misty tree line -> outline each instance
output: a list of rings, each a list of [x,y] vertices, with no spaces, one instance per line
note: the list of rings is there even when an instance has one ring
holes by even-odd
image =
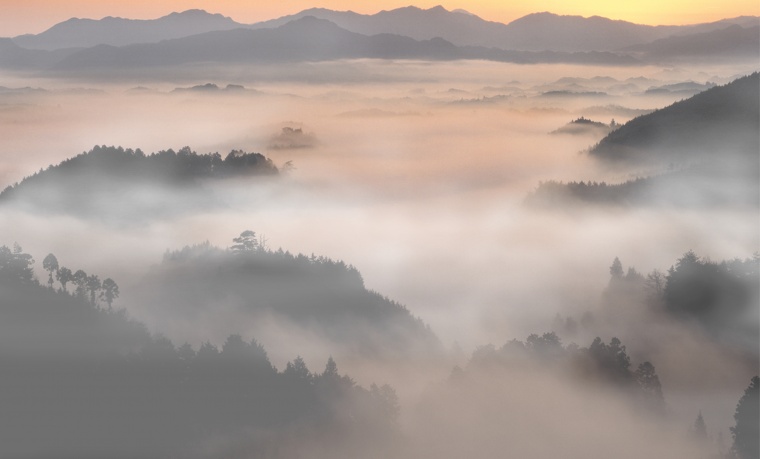
[[[553,331],[539,335],[531,333],[524,342],[514,339],[497,348],[491,344],[478,347],[473,353],[465,369],[455,366],[449,378],[449,382],[455,384],[466,379],[474,374],[495,366],[514,371],[527,361],[545,368],[559,370],[586,383],[597,383],[608,384],[622,390],[638,407],[658,416],[666,415],[667,410],[661,384],[653,364],[647,361],[640,363],[634,371],[625,347],[620,340],[614,337],[607,343],[597,336],[588,347],[580,347],[573,343],[563,346],[561,339]],[[735,425],[730,428],[733,443],[727,454],[726,459],[756,459],[758,455],[758,433],[760,429],[760,379],[755,375],[739,401],[734,414]],[[707,438],[707,430],[705,422],[700,411],[691,431],[697,441],[704,442]]]
[[[91,305],[98,306],[98,300],[102,300],[111,308],[114,300],[119,297],[119,287],[113,279],[107,278],[101,281],[98,275],[88,275],[85,271],[80,269],[75,271],[60,265],[54,254],[50,253],[43,259],[43,268],[49,275],[47,283],[49,288],[53,290],[54,279],[59,282],[61,291],[68,294],[67,284],[71,283],[75,285],[74,295],[80,298],[89,298]],[[13,249],[0,245],[0,278],[13,279],[25,282],[35,282],[33,268],[34,260],[31,255],[24,253],[18,244],[14,244]]]
[[[0,199],[9,199],[25,190],[34,193],[36,188],[54,185],[58,188],[72,192],[83,187],[108,186],[108,181],[101,183],[105,178],[115,182],[136,185],[147,182],[152,182],[164,184],[189,183],[201,179],[219,179],[255,175],[276,175],[279,171],[271,160],[259,153],[250,153],[240,150],[233,150],[224,157],[220,153],[198,154],[186,146],[177,151],[170,149],[148,154],[139,149],[134,150],[102,145],[63,161],[57,165],[51,165],[13,185],[8,186],[0,195]]]
[[[246,342],[240,335],[230,335],[220,348],[207,341],[195,349],[187,343],[178,347],[162,335],[151,335],[144,325],[129,318],[124,310],[100,309],[89,296],[52,288],[51,278],[62,269],[53,256],[47,256],[48,286],[35,280],[31,267],[34,259],[16,244],[13,250],[0,247],[0,363],[5,371],[0,383],[0,409],[4,414],[0,426],[0,440],[6,453],[35,451],[83,457],[114,456],[114,450],[125,457],[149,457],[186,453],[188,458],[198,453],[200,444],[223,435],[236,445],[262,454],[297,436],[308,436],[317,432],[348,438],[363,438],[370,431],[375,439],[394,435],[399,408],[395,392],[389,385],[361,388],[349,376],[339,374],[335,360],[329,358],[322,372],[311,372],[301,357],[294,358],[281,372],[272,365],[263,347],[254,339]]]
[[[619,259],[615,258],[610,268],[610,281],[606,294],[612,304],[615,298],[630,298],[656,312],[663,312],[674,318],[695,320],[707,331],[717,337],[730,333],[737,320],[743,320],[742,316],[748,312],[753,319],[758,316],[757,305],[760,300],[760,254],[756,254],[751,258],[726,260],[719,262],[697,256],[693,251],[688,251],[681,257],[664,273],[656,269],[644,276],[631,266],[625,272]]]
[[[665,406],[661,385],[654,366],[649,362],[642,362],[635,370],[631,369],[630,358],[620,340],[613,337],[607,344],[597,336],[588,347],[582,348],[573,343],[564,347],[561,340],[553,331],[540,335],[530,334],[524,342],[514,339],[497,349],[491,344],[477,348],[473,354],[468,366],[477,369],[497,364],[509,368],[527,359],[551,367],[569,367],[575,376],[585,380],[595,380],[611,384],[631,394],[634,399],[649,410],[660,414],[664,412]],[[462,370],[456,369],[454,375],[458,374]]]
[[[266,238],[249,229],[236,236],[228,249],[216,247],[207,242],[166,252],[162,263],[156,267],[142,285],[141,293],[143,304],[162,308],[188,320],[202,320],[203,313],[217,306],[219,297],[234,297],[234,306],[254,324],[259,314],[272,315],[291,326],[295,325],[337,344],[350,347],[360,357],[390,356],[394,354],[401,358],[417,351],[439,352],[442,348],[436,336],[421,319],[412,315],[406,307],[365,287],[363,278],[354,266],[322,256],[291,253],[280,248],[273,250],[268,247]]]

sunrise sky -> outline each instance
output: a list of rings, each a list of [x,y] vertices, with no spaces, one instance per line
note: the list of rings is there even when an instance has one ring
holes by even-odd
[[[547,11],[560,14],[590,16],[595,15],[645,24],[684,24],[704,22],[743,15],[760,15],[760,2],[756,0],[725,0],[718,2],[699,0],[616,0],[527,0],[506,2],[501,0],[464,0],[452,1],[430,0],[383,0],[374,2],[351,0],[292,0],[269,2],[245,0],[67,0],[0,0],[0,36],[13,36],[24,33],[38,33],[57,23],[72,17],[92,18],[97,19],[108,16],[148,19],[162,16],[171,12],[197,8],[229,16],[239,22],[250,23],[294,13],[307,8],[316,6],[339,10],[351,10],[362,13],[374,13],[383,9],[391,9],[412,4],[422,8],[428,8],[440,4],[449,10],[463,8],[485,19],[506,23],[529,13]]]

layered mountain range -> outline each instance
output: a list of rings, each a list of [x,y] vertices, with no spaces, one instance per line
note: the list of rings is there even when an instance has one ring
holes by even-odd
[[[689,26],[649,26],[597,17],[561,16],[545,12],[528,15],[506,24],[486,20],[462,10],[449,11],[439,6],[427,10],[411,6],[369,15],[318,8],[308,9],[296,14],[254,24],[242,24],[221,15],[193,9],[152,20],[137,20],[109,17],[98,20],[74,18],[58,24],[39,34],[0,39],[0,68],[57,70],[96,69],[129,66],[149,66],[207,62],[283,62],[362,58],[454,60],[461,59],[480,59],[521,63],[562,62],[618,65],[673,59],[695,59],[713,56],[740,58],[756,57],[760,40],[760,17],[746,16]]]

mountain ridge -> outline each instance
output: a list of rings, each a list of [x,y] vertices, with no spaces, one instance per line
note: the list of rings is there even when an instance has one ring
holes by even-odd
[[[480,46],[523,51],[608,51],[650,42],[673,35],[712,31],[733,24],[743,26],[760,24],[760,17],[742,16],[708,23],[680,26],[665,25],[653,26],[595,16],[559,15],[548,12],[532,13],[507,23],[486,20],[471,13],[465,14],[458,10],[450,11],[439,5],[428,9],[410,6],[366,14],[315,7],[306,9],[294,14],[250,24],[239,23],[228,17],[198,9],[175,12],[152,20],[128,19],[108,16],[99,20],[73,18],[55,25],[40,34],[20,35],[12,39],[24,48],[51,50],[69,47],[90,47],[100,44],[119,46],[178,38],[217,30],[275,28],[293,20],[309,16],[328,20],[349,31],[366,35],[387,33],[407,36],[420,41],[440,37],[458,46]],[[87,30],[76,30],[82,26]]]

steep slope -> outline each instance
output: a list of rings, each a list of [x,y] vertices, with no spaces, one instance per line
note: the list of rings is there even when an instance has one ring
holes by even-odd
[[[760,203],[760,75],[755,73],[722,86],[717,86],[665,108],[635,118],[609,134],[590,150],[591,155],[616,172],[636,173],[638,178],[621,183],[613,183],[582,181],[564,183],[555,181],[542,182],[525,200],[531,206],[574,209],[579,205],[630,206],[667,206],[701,208],[724,208],[759,209]]]
[[[101,45],[121,46],[138,43],[147,43],[188,36],[215,30],[228,30],[245,26],[219,14],[211,14],[201,10],[188,10],[180,13],[173,13],[154,20],[138,20],[113,17],[108,17],[98,20],[73,18],[58,24],[37,35],[23,35],[13,38],[14,42],[27,49],[53,50],[65,48],[85,48]]]
[[[755,73],[722,86],[718,86],[654,112],[635,118],[611,133],[590,150],[591,155],[607,163],[617,163],[661,165],[665,164],[684,165],[711,159],[724,162],[732,160],[751,165],[757,163],[760,144],[758,133],[760,121],[760,74]]]

